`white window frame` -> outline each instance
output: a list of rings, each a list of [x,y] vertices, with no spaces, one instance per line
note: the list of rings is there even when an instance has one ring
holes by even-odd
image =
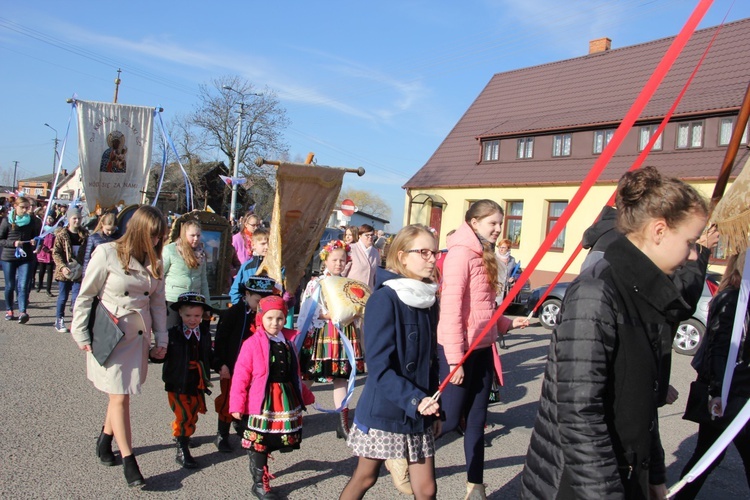
[[[553,146],[552,157],[562,157],[571,156],[572,146],[572,134],[568,133],[569,134],[561,134],[553,136]]]
[[[601,154],[611,140],[614,134],[615,129],[606,129],[604,130],[598,130],[594,131],[593,154]]]
[[[640,127],[639,136],[638,151],[643,151],[650,140],[653,134],[655,134],[659,126],[660,125],[646,125]],[[655,142],[652,148],[652,151],[659,151],[663,150],[663,135],[660,135]]]

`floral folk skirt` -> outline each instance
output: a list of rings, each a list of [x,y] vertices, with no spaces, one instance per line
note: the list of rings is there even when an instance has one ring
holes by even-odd
[[[381,460],[406,458],[410,462],[416,462],[422,459],[435,456],[435,441],[432,426],[428,426],[423,433],[409,434],[400,434],[371,428],[366,434],[354,423],[350,430],[347,444],[352,450],[354,455],[367,458]]]
[[[285,383],[271,382],[261,410],[261,415],[249,415],[247,427],[242,436],[242,444],[243,448],[259,452],[269,453],[276,450],[289,451],[293,449],[299,449],[302,438],[302,406],[291,383]]]
[[[330,381],[334,378],[348,378],[351,372],[351,366],[348,360],[345,349],[338,332],[331,322],[326,322],[325,326],[309,330],[304,340],[300,354],[300,365],[302,369],[302,378],[306,380]],[[358,329],[352,324],[343,328],[343,332],[353,345],[357,374],[364,373],[364,361]]]

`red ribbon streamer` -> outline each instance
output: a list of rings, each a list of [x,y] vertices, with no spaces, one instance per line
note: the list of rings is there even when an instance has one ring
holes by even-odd
[[[649,141],[628,171],[632,171],[640,168],[648,155],[651,151],[656,141],[662,134],[667,124],[670,120],[708,54],[709,51],[721,30],[726,19],[726,15],[725,18],[715,31],[705,50],[685,84],[657,129],[650,138]],[[534,309],[535,312],[548,296],[554,287],[559,281],[582,250],[582,243],[579,244],[563,267],[539,299]],[[616,195],[616,189],[606,204],[613,207]]]
[[[680,32],[675,38],[614,134],[610,141],[555,224],[517,281],[517,285],[510,290],[497,310],[459,362],[439,386],[438,393],[442,392],[458,369],[505,311],[559,235],[585,196],[592,188],[638,118],[695,31],[699,23],[713,2],[713,0],[700,0]]]

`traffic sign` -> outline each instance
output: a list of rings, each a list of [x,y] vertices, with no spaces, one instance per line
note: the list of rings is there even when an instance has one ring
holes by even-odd
[[[346,199],[342,201],[340,209],[343,214],[349,217],[353,215],[357,211],[357,207],[351,199]]]

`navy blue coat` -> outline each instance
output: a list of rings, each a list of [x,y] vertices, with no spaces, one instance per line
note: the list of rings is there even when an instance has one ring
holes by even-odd
[[[376,289],[367,302],[364,323],[366,359],[368,374],[364,388],[356,409],[355,423],[364,430],[371,428],[402,434],[422,433],[432,422],[432,418],[426,418],[417,412],[417,408],[422,399],[433,394],[439,386],[437,356],[437,328],[438,308],[437,303],[429,308],[421,309],[408,306],[401,301],[394,290],[382,285],[387,280],[402,277],[379,268],[376,277]]]

